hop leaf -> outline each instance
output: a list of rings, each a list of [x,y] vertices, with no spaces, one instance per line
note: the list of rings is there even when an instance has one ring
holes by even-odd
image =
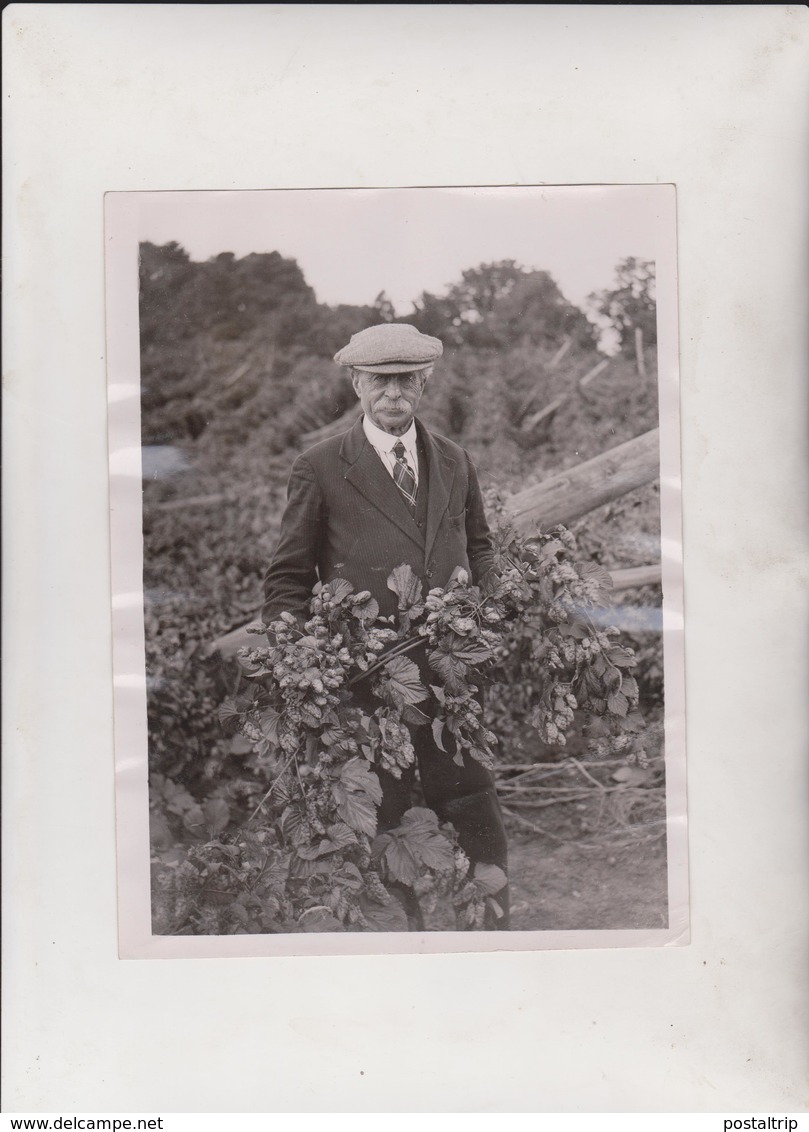
[[[261,714],[259,719],[260,727],[263,736],[272,744],[277,744],[279,735],[279,726],[281,719],[279,712],[272,708],[266,708]]]
[[[440,829],[437,816],[434,811],[421,807],[414,807],[406,812],[398,829],[394,831],[405,843],[415,858],[423,865],[440,871],[452,868],[454,864],[454,850],[451,842]]]
[[[421,602],[422,594],[422,583],[408,564],[402,564],[394,569],[387,580],[387,587],[396,594],[399,600],[398,607],[400,611],[410,610],[414,605]]]
[[[495,764],[494,759],[490,751],[485,748],[473,745],[469,749],[469,754],[479,763],[489,770],[494,770]]]
[[[306,909],[299,918],[299,924],[302,932],[340,932],[344,930],[343,924],[334,916],[326,906]]]
[[[408,928],[407,916],[403,907],[398,900],[391,899],[385,905],[364,894],[360,898],[360,906],[365,920],[371,930],[379,932],[406,932]]]
[[[296,851],[298,856],[305,861],[311,861],[326,855],[339,851],[356,842],[355,835],[349,825],[337,822],[328,828],[326,837],[319,840],[316,845],[298,846]]]
[[[623,693],[629,701],[637,703],[639,692],[637,681],[632,676],[624,676],[622,682],[621,689]]]
[[[629,704],[626,696],[621,691],[617,691],[609,696],[607,700],[607,706],[609,711],[624,718],[627,714]]]
[[[208,830],[213,835],[221,833],[227,826],[230,820],[230,809],[227,803],[221,798],[214,798],[204,803],[202,810]]]
[[[488,895],[492,895],[502,890],[506,885],[508,881],[506,874],[499,866],[492,864],[476,864],[474,868],[474,882]]]
[[[403,722],[412,726],[422,726],[430,722],[430,717],[413,705],[409,704],[405,704],[401,710],[401,718]]]
[[[379,606],[377,601],[368,592],[366,597],[359,601],[355,602],[351,611],[354,617],[363,622],[373,623],[379,615]]]
[[[468,665],[443,647],[432,651],[428,655],[428,660],[431,667],[443,680],[447,690],[452,693],[456,693],[462,688],[462,681],[468,670]]]
[[[492,651],[487,645],[481,644],[467,644],[462,647],[453,649],[453,653],[458,659],[470,664],[479,664],[490,659],[493,655]]]
[[[332,792],[337,804],[337,812],[350,828],[362,833],[372,836],[376,833],[377,819],[376,807],[366,794],[349,792],[336,783]]]
[[[304,807],[296,803],[286,807],[281,815],[280,824],[284,836],[294,843],[299,844],[308,837],[309,826]]]
[[[377,776],[369,769],[366,761],[358,757],[353,757],[344,764],[340,770],[339,775],[340,780],[347,790],[357,791],[367,794],[375,804],[380,804],[382,800],[382,788]]]
[[[446,749],[443,744],[442,740],[444,728],[444,722],[440,719],[434,718],[431,723],[433,738],[436,745],[440,750],[446,752]]]
[[[366,761],[355,756],[341,768],[338,779],[333,783],[331,792],[339,815],[351,829],[372,836],[376,833],[377,819],[377,807],[382,798],[381,784],[375,774],[369,770]]]
[[[220,722],[224,723],[232,719],[237,719],[242,717],[242,713],[238,707],[234,698],[228,697],[221,705],[218,710],[218,717]]]
[[[352,584],[345,579],[339,578],[331,580],[323,589],[322,594],[328,593],[330,594],[334,605],[342,603],[354,592]]]
[[[375,839],[373,847],[375,856],[383,859],[391,877],[401,883],[411,886],[418,880],[422,866],[439,871],[447,871],[454,867],[455,860],[453,844],[439,828],[437,815],[432,811],[417,806],[407,811],[398,827],[383,834]]]
[[[384,675],[379,682],[380,693],[385,699],[385,693],[392,693],[394,700],[398,697],[405,704],[417,704],[426,699],[428,694],[420,680],[417,666],[410,660],[403,656],[396,656],[386,663],[384,670]]]
[[[412,886],[419,876],[419,870],[418,863],[411,849],[403,840],[391,833],[385,833],[374,844],[385,863],[391,878],[405,885]]]
[[[606,569],[594,562],[583,562],[577,564],[578,572],[584,583],[584,590],[587,597],[592,604],[605,605],[609,599],[613,589],[612,577]]]

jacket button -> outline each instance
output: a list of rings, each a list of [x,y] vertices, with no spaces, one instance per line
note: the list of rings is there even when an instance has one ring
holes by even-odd
[[[433,576],[433,571],[431,570],[426,570],[425,573],[426,578],[431,579]]]

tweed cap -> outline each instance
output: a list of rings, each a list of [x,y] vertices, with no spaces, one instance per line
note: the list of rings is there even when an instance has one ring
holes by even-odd
[[[372,326],[352,335],[350,343],[339,351],[333,358],[340,366],[350,366],[377,373],[412,372],[427,369],[443,353],[443,345],[439,339],[421,333],[414,326],[407,324],[385,323]]]

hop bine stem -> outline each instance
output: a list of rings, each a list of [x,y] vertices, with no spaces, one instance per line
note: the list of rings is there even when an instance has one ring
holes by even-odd
[[[377,662],[369,667],[368,670],[359,673],[349,681],[349,687],[360,681],[369,677],[382,668],[392,659],[416,648],[424,643],[423,638],[417,638],[397,645],[381,656]]]
[[[300,749],[296,748],[289,756],[268,790],[264,795],[248,818],[246,824],[250,824],[266,802],[271,796]]]

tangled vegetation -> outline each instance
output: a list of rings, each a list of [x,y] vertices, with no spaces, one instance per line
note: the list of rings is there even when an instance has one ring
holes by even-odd
[[[394,893],[398,885],[411,887],[429,909],[441,895],[451,899],[459,929],[482,928],[498,908],[495,898],[507,877],[495,864],[470,866],[451,829],[426,807],[410,808],[397,828],[377,833],[377,810],[383,791],[373,768],[378,765],[397,777],[416,762],[410,728],[430,726],[438,749],[460,763],[464,751],[491,770],[497,737],[485,724],[479,694],[484,685],[519,674],[520,685],[531,692],[530,722],[546,742],[562,746],[579,710],[587,714],[593,755],[624,750],[629,760],[645,764],[634,654],[615,640],[615,631],[598,629],[589,615],[609,597],[610,577],[602,568],[575,559],[575,541],[564,527],[527,539],[504,526],[498,530],[495,568],[480,587],[471,584],[466,571],[458,568],[446,586],[423,593],[421,582],[406,565],[393,570],[387,585],[398,596],[398,618],[380,618],[378,605],[367,591],[358,593],[342,578],[316,586],[304,626],[288,613],[267,627],[274,643],[243,650],[247,687],[220,707],[220,720],[246,737],[266,787],[243,826],[194,847],[184,859],[155,869],[164,930],[216,933],[370,930],[403,930],[407,921]],[[370,689],[378,706],[371,710],[351,691],[358,683]],[[231,816],[222,802],[207,815],[215,823]],[[426,661],[427,683],[412,655],[417,653]]]

